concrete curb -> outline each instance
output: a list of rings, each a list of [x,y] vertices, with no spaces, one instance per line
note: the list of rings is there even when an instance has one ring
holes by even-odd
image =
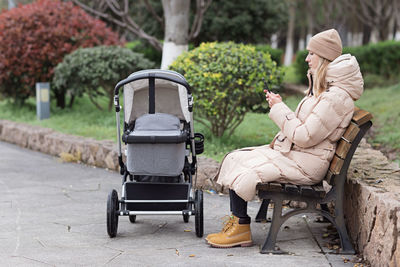
[[[381,152],[373,149],[364,141],[360,145],[356,152],[349,170],[346,191],[345,211],[349,232],[357,250],[374,266],[400,266],[400,169],[397,164],[390,163]],[[73,161],[78,161],[86,164],[113,170],[118,170],[117,152],[116,145],[111,141],[101,141],[59,133],[53,130],[5,120],[0,120],[0,140],[15,144],[20,146],[52,155],[64,157]],[[215,175],[219,165],[216,161],[203,157],[199,157],[197,184],[199,188],[208,189],[214,187],[209,180]]]

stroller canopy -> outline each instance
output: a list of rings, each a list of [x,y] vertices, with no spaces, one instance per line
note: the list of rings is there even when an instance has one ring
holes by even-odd
[[[156,73],[155,84],[155,113],[165,113],[174,115],[180,119],[189,122],[191,117],[188,106],[188,85],[183,76],[173,71],[155,70],[146,70],[133,73],[126,79],[133,79],[133,81],[124,85],[124,114],[125,122],[129,124],[134,121],[139,117],[145,114],[149,113],[149,78]],[[175,82],[170,80],[175,80],[180,82]]]

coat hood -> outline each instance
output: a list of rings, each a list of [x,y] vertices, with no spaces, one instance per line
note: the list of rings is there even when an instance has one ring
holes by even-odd
[[[355,57],[349,54],[343,54],[330,63],[327,70],[326,79],[329,87],[335,86],[340,88],[346,91],[354,100],[358,100],[363,92],[363,86],[364,84],[362,75],[360,71],[359,65]]]

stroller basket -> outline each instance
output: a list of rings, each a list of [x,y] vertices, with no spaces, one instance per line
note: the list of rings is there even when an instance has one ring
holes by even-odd
[[[178,183],[174,184],[168,183],[161,183],[129,182],[125,184],[128,198],[126,201],[128,210],[141,211],[175,211],[188,209],[189,202],[188,199],[190,187],[188,183]],[[135,196],[130,200],[129,196]]]

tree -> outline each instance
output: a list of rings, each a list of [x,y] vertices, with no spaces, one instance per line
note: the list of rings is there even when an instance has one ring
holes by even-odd
[[[398,0],[383,0],[379,1],[371,0],[360,0],[350,1],[342,0],[341,3],[351,10],[352,10],[354,15],[364,24],[371,28],[371,39],[370,41],[374,42],[386,40],[388,36],[389,30],[388,24],[392,17],[395,16],[398,11],[397,4],[398,6]]]
[[[290,0],[288,0],[288,9],[289,19],[287,31],[286,42],[284,65],[287,66],[291,64],[292,62],[294,46],[294,27],[296,11],[296,1]]]
[[[89,47],[103,44],[108,45],[121,44],[117,34],[111,31],[102,21],[92,18],[81,9],[71,3],[48,0],[40,0],[31,4],[23,5],[1,13],[0,18],[0,92],[7,97],[11,97],[21,105],[27,97],[35,95],[35,83],[51,81],[55,67],[63,58],[67,54],[80,47]],[[65,107],[65,91],[55,92],[57,106]]]
[[[189,30],[190,4],[190,0],[162,0],[162,4],[164,17],[160,17],[154,10],[149,0],[143,0],[148,10],[161,25],[164,25],[164,41],[163,45],[158,39],[144,31],[142,26],[137,23],[129,13],[132,1],[124,0],[119,1],[115,0],[99,0],[85,5],[81,0],[72,0],[77,4],[89,12],[107,21],[125,29],[136,36],[146,40],[149,44],[159,51],[163,51],[163,56],[161,66],[162,69],[166,69],[171,62],[181,53],[188,50],[188,41],[198,36],[205,13],[209,6],[212,0],[196,0],[196,10],[191,28]]]
[[[70,89],[73,96],[81,95],[86,92],[91,101],[97,108],[102,109],[96,100],[96,96],[106,95],[108,98],[108,109],[111,110],[114,98],[114,87],[117,82],[125,78],[131,73],[140,70],[154,67],[154,64],[145,58],[142,54],[134,53],[129,49],[116,46],[100,46],[91,48],[83,48],[76,50],[72,53],[64,57],[64,59],[55,69],[55,75],[53,80],[54,90],[63,90]]]
[[[221,0],[213,0],[213,1],[206,13],[205,13],[201,31],[198,37],[194,40],[197,45],[202,42],[217,41],[233,41],[237,43],[268,43],[272,34],[285,27],[287,19],[286,4],[279,0],[254,0],[250,1],[236,0],[227,1]]]

